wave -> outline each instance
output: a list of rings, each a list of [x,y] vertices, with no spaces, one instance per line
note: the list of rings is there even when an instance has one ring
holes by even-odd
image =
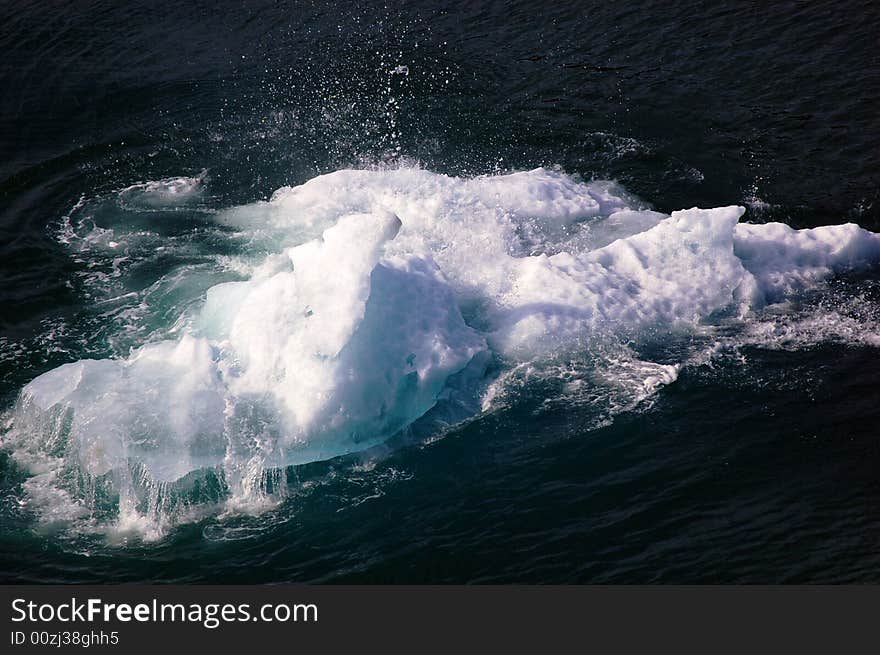
[[[406,431],[426,434],[503,405],[512,387],[534,377],[558,380],[561,386],[551,402],[594,404],[608,416],[632,409],[677,378],[682,367],[700,361],[700,352],[679,352],[654,362],[642,354],[721,324],[738,324],[744,341],[771,343],[773,334],[757,314],[818,286],[837,274],[867,269],[880,261],[880,236],[851,224],[796,230],[780,223],[739,223],[745,210],[737,206],[658,213],[611,181],[588,182],[548,169],[465,179],[404,167],[392,170],[342,170],[276,192],[271,199],[210,214],[206,220],[239,238],[254,265],[238,267],[240,279],[190,285],[203,300],[179,310],[174,328],[118,357],[74,361],[42,374],[25,386],[9,415],[2,443],[33,474],[27,485],[34,500],[57,510],[63,496],[73,517],[104,512],[117,524],[156,534],[210,501],[232,508],[260,508],[284,495],[284,467],[361,451]],[[207,175],[176,178],[130,186],[116,200],[126,211],[174,210],[202,197]],[[121,235],[93,225],[75,248],[125,250],[126,239],[149,237],[149,249],[170,236],[143,229]],[[189,265],[170,274],[177,289],[194,269]],[[827,319],[812,322],[835,335]],[[796,322],[802,340],[810,322]],[[70,246],[77,230],[67,229],[65,239]]]

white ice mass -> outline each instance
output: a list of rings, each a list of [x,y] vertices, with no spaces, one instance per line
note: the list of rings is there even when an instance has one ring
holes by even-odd
[[[822,283],[834,274],[866,268],[880,260],[880,236],[851,224],[796,231],[782,224],[739,224],[744,208],[689,209],[666,215],[648,209],[611,182],[584,182],[548,169],[462,180],[418,169],[342,170],[275,193],[271,200],[226,210],[215,218],[225,226],[261,234],[274,249],[246,280],[211,286],[197,317],[177,339],[145,344],[123,359],[74,361],[39,376],[23,389],[5,440],[33,460],[39,452],[92,477],[109,476],[123,488],[134,465],[151,481],[170,483],[198,470],[218,470],[234,494],[248,475],[361,450],[382,441],[421,419],[440,403],[475,403],[490,389],[489,366],[495,371],[559,360],[610,339],[631,342],[690,330],[720,315],[744,317],[756,309]],[[677,367],[666,365],[661,382],[649,388],[673,381]],[[631,369],[656,371],[656,365]]]

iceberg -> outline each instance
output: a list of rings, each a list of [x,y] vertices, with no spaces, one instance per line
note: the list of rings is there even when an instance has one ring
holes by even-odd
[[[236,496],[252,492],[267,471],[364,450],[412,427],[443,405],[461,405],[449,416],[478,411],[483,393],[497,393],[498,372],[576,357],[600,342],[636,343],[698,328],[720,316],[747,317],[752,311],[822,284],[835,274],[866,269],[880,261],[880,236],[850,224],[797,231],[781,223],[741,224],[744,208],[737,206],[658,213],[611,182],[585,182],[546,168],[465,180],[416,169],[339,171],[276,192],[270,200],[221,211],[214,220],[232,229],[268,235],[275,248],[243,279],[209,287],[196,317],[176,338],[148,341],[125,357],[67,363],[34,379],[22,391],[4,442],[32,464],[41,457],[92,479],[111,478],[122,503],[137,481],[172,485],[199,471],[214,471]],[[621,369],[642,398],[676,379],[681,363],[656,364],[635,358]],[[614,369],[603,369],[602,378],[614,377]]]

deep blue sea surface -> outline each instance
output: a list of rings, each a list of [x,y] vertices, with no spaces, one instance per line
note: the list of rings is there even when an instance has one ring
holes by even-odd
[[[880,582],[880,245],[880,5],[873,2],[355,2],[40,3],[5,0],[0,15],[0,582],[743,583]],[[664,218],[678,209],[742,206],[744,215],[699,212]],[[803,229],[852,223],[862,227],[794,234],[776,223]]]

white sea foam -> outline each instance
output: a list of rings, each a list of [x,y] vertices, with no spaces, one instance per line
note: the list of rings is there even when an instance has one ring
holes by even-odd
[[[243,280],[212,285],[196,318],[178,325],[179,338],[146,344],[124,358],[76,361],[41,375],[25,387],[4,440],[32,465],[40,453],[55,458],[51,484],[61,484],[60,470],[75,470],[90,480],[111,481],[128,525],[138,525],[138,516],[162,514],[155,506],[196,471],[213,471],[236,507],[264,501],[268,489],[277,495],[285,486],[272,470],[365,449],[434,414],[445,420],[497,405],[506,383],[529,374],[557,376],[564,382],[561,399],[607,404],[610,412],[630,410],[676,378],[686,361],[657,363],[639,357],[637,345],[697,330],[717,320],[738,320],[747,326],[754,311],[817,286],[835,274],[868,268],[880,260],[880,237],[850,224],[797,231],[780,224],[739,224],[744,209],[736,206],[658,214],[611,182],[585,182],[547,169],[463,180],[416,169],[339,171],[275,193],[271,200],[222,211],[215,220],[242,233],[258,233],[278,247]],[[494,358],[494,379],[486,371]]]
[[[207,177],[207,169],[193,177],[181,176],[133,184],[121,190],[118,194],[119,202],[123,205],[141,210],[160,209],[166,209],[191,203],[201,198],[203,194]]]

